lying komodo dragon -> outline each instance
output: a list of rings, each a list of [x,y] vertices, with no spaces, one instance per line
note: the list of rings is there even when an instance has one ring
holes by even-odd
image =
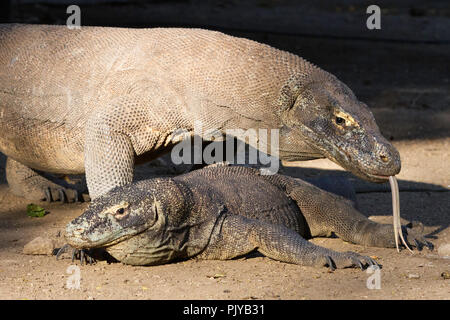
[[[319,236],[328,236],[333,233],[346,241],[369,246],[395,247],[392,225],[379,224],[368,219],[354,208],[351,202],[340,196],[325,191],[299,179],[281,175],[260,175],[256,169],[237,166],[233,167],[210,167],[172,178],[155,178],[116,188],[94,200],[83,214],[68,224],[65,237],[70,246],[81,249],[105,247],[108,253],[123,263],[135,265],[154,265],[194,257],[201,259],[229,259],[244,255],[256,249],[268,257],[285,262],[311,266],[327,266],[331,269],[354,266],[362,267],[377,264],[372,259],[353,252],[341,253],[312,244],[304,239]],[[432,245],[413,229],[402,227],[407,242],[420,248],[424,245],[432,249]]]
[[[7,155],[6,176],[12,192],[32,200],[76,200],[77,194],[73,189],[55,184],[43,177],[40,173],[76,174],[85,173],[90,196],[92,200],[114,188],[132,182],[135,163],[158,157],[183,138],[178,134],[182,128],[192,133],[195,121],[201,121],[204,132],[214,128],[223,132],[227,129],[280,129],[279,158],[286,161],[303,160],[327,157],[363,179],[382,183],[400,171],[400,158],[398,152],[381,134],[371,112],[366,105],[358,100],[350,89],[335,77],[295,55],[253,41],[206,30],[169,28],[138,29],[83,27],[79,30],[70,30],[64,26],[0,24],[0,151]]]

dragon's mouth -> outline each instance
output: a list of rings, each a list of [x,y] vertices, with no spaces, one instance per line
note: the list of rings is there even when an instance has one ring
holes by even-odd
[[[389,181],[389,177],[399,173],[397,172],[390,172],[390,167],[385,170],[390,173],[382,174],[375,173],[369,172],[374,169],[363,167],[360,162],[354,161],[352,155],[345,151],[341,151],[342,158],[346,160],[339,159],[338,157],[334,157],[328,153],[327,156],[329,159],[342,167],[360,178],[371,182],[380,183],[385,183]],[[379,171],[385,171],[384,169]]]
[[[319,153],[301,152],[297,152],[289,150],[285,150],[281,149],[279,150],[280,160],[281,160],[285,162],[293,162],[309,160],[313,160],[323,158],[325,158],[325,156]]]
[[[124,241],[138,233],[141,233],[134,230],[130,231],[126,230],[120,230],[113,233],[101,234],[97,232],[88,232],[84,231],[82,232],[75,226],[69,224],[66,229],[65,238],[68,243],[73,247],[79,249],[97,248],[102,247],[107,247],[118,243]]]
[[[364,174],[373,179],[380,180],[384,180],[382,181],[386,182],[388,181],[390,176],[384,175],[379,175],[367,173]]]
[[[361,162],[356,160],[354,154],[351,152],[337,148],[331,141],[324,141],[322,137],[312,137],[307,136],[304,141],[312,148],[316,148],[317,152],[317,158],[327,158],[361,179],[377,183],[384,183],[389,181],[389,177],[399,173],[397,172],[388,172],[395,170],[390,170],[390,168],[386,168],[386,174],[377,174],[369,172],[371,171],[376,171],[371,168],[364,167]],[[292,155],[290,152],[284,160],[288,161],[293,159],[289,159]],[[317,145],[317,140],[320,138],[323,145]]]
[[[345,153],[340,153],[345,155],[343,158],[347,160],[342,160],[326,151],[324,151],[325,156],[330,160],[334,162],[343,168],[347,170],[356,176],[362,179],[373,182],[378,183],[384,183],[389,181],[389,177],[395,174],[386,174],[386,175],[370,173],[366,168],[361,167],[359,163],[354,161],[348,160],[353,158],[349,154]]]
[[[343,164],[339,163],[338,164],[342,166],[356,176],[364,180],[377,183],[385,183],[389,181],[389,179],[390,175],[385,175],[375,174],[367,172],[355,167],[344,167]]]

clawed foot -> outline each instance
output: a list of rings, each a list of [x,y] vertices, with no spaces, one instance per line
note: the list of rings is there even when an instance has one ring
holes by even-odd
[[[68,251],[66,250],[72,249],[72,262],[76,260],[80,260],[80,264],[83,265],[83,262],[87,262],[85,263],[91,265],[97,261],[92,257],[91,249],[77,249],[72,247],[68,244],[65,244],[63,247],[56,251],[55,255],[57,260],[64,253]]]
[[[362,270],[364,270],[369,267],[375,266],[381,268],[381,264],[380,266],[375,260],[370,257],[361,255],[357,253],[350,251],[346,251],[348,252],[341,253],[336,257],[334,258],[335,264],[336,262],[338,268],[353,267],[358,267]]]
[[[63,203],[82,202],[83,199],[80,196],[77,190],[60,187],[55,188],[51,187],[48,187],[44,189],[44,194],[45,196],[42,200],[49,202],[52,202],[59,201]]]
[[[328,267],[332,271],[336,270],[337,268],[358,267],[362,270],[364,270],[367,268],[375,266],[376,267],[381,268],[381,265],[379,264],[373,259],[367,256],[364,256],[354,252],[349,251],[343,253],[337,252],[333,252],[327,255],[326,254],[322,256],[322,265]]]
[[[402,227],[403,234],[409,246],[417,248],[420,252],[422,250],[425,245],[429,250],[433,250],[434,246],[431,242],[427,241],[423,235],[424,227],[422,223],[414,221]]]
[[[25,198],[32,201],[46,201],[51,202],[55,201],[66,202],[75,202],[84,200],[84,194],[87,189],[85,178],[81,176],[77,177],[73,175],[70,179],[68,176],[60,177],[47,173],[34,170],[15,160],[8,157],[6,167],[6,177],[11,191],[14,195]]]

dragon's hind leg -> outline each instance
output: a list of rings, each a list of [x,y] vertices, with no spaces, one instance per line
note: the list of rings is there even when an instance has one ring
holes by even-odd
[[[354,203],[345,198],[323,190],[297,179],[290,184],[286,184],[286,192],[296,202],[302,213],[309,227],[312,236],[325,236],[333,233],[345,241],[367,246],[386,247],[395,247],[395,239],[392,225],[376,223],[365,216],[354,207]],[[416,246],[419,250],[424,246],[433,249],[432,244],[428,242],[418,229],[417,227],[410,228],[405,225],[402,229],[405,237],[409,245]]]
[[[221,260],[230,259],[244,255],[256,249],[256,250],[270,258],[284,262],[307,266],[319,267],[326,266],[333,270],[336,268],[355,267],[359,267],[362,269],[367,266],[378,265],[375,261],[369,257],[363,256],[353,252],[338,252],[313,244],[302,237],[296,232],[282,225],[271,224],[266,222],[237,215],[229,214],[225,218],[221,226],[214,231],[207,248],[197,257],[201,259],[217,259]]]
[[[9,157],[8,158],[6,164],[6,178],[10,188],[10,191],[14,194],[32,201],[42,201],[44,200],[50,202],[54,201],[69,202],[75,202],[80,200],[81,193],[63,181],[52,182],[34,170]]]

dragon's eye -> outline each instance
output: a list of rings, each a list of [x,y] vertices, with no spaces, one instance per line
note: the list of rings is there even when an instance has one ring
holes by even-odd
[[[113,215],[115,219],[120,220],[126,217],[127,215],[128,217],[129,211],[122,207],[118,209],[117,209],[115,214]]]
[[[345,124],[345,119],[340,117],[336,117],[335,120],[336,124],[341,125]]]

